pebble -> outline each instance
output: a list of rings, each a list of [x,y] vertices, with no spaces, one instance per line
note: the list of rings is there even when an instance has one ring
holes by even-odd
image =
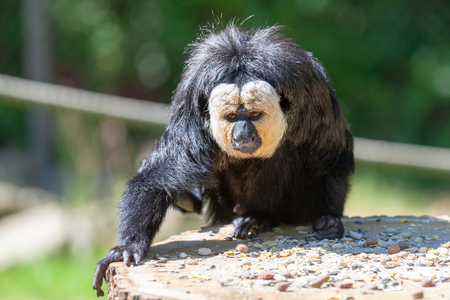
[[[274,273],[276,272],[270,271],[262,271],[259,276],[259,278],[263,279],[264,280],[269,280],[273,279],[276,274]]]
[[[402,250],[409,248],[409,244],[405,241],[402,240],[397,243],[397,244],[400,248]]]
[[[238,244],[235,249],[238,251],[242,252],[243,253],[247,253],[249,249],[247,248],[249,247],[243,244]]]
[[[413,242],[418,243],[422,243],[423,242],[423,238],[421,237],[417,237],[413,239]]]
[[[420,283],[422,287],[429,287],[433,286],[433,284],[432,280],[428,278],[423,278],[425,279],[422,279]]]
[[[395,244],[395,242],[394,242],[390,239],[387,241],[380,240],[378,243],[381,247],[387,247],[392,244]]]
[[[336,243],[332,245],[332,249],[341,249],[345,247],[342,243]]]
[[[411,291],[411,295],[413,299],[422,299],[424,296],[423,290],[417,290],[412,292]]]
[[[338,288],[344,289],[345,288],[350,288],[354,285],[353,284],[351,281],[339,280],[335,282],[334,281],[334,286]]]
[[[320,288],[322,284],[328,281],[329,280],[329,276],[328,274],[324,274],[316,277],[310,282],[311,287],[316,288]]]
[[[211,254],[211,249],[207,248],[199,248],[198,250],[198,254],[202,256],[207,256]]]
[[[291,276],[291,272],[287,270],[284,270],[280,272],[280,275],[285,276],[283,277],[290,278]]]
[[[393,233],[398,231],[394,228],[388,227],[390,228],[387,228],[386,227],[385,232],[389,233]]]
[[[420,247],[418,250],[419,253],[426,253],[428,250],[428,248],[426,247]]]
[[[404,238],[411,238],[412,234],[411,232],[404,232],[399,235],[402,236]]]
[[[357,232],[351,231],[349,231],[349,235],[354,239],[356,240],[360,240],[363,236],[363,235]]]
[[[374,245],[378,244],[378,240],[374,238],[368,238],[367,240],[366,238],[365,244],[369,246],[372,245]]]
[[[392,244],[390,245],[389,245],[387,249],[388,249],[388,253],[391,254],[395,254],[399,252],[400,252],[400,248],[398,244]]]
[[[275,288],[279,291],[287,291],[285,290],[289,287],[289,283],[285,282],[279,282],[281,283],[277,283],[275,286]]]
[[[207,253],[213,249],[218,252],[213,256],[190,259],[191,252],[183,252],[176,254],[186,265],[186,276],[178,279],[185,279],[184,283],[190,285],[210,280],[219,282],[223,286],[241,286],[246,289],[255,290],[271,288],[273,293],[286,291],[293,292],[302,288],[320,288],[325,292],[332,291],[338,294],[335,298],[324,297],[328,299],[347,299],[342,294],[349,288],[357,290],[364,295],[374,295],[377,290],[392,291],[408,290],[411,297],[418,299],[423,296],[423,290],[414,295],[401,282],[415,282],[418,290],[420,286],[427,292],[434,291],[428,287],[441,287],[447,284],[449,274],[448,266],[450,262],[449,251],[450,243],[431,240],[431,235],[413,236],[409,239],[404,238],[408,233],[401,234],[402,229],[392,224],[392,233],[386,233],[384,228],[379,232],[370,232],[361,226],[361,230],[346,231],[344,239],[318,240],[309,235],[303,238],[290,237],[286,231],[282,237],[278,231],[274,235],[252,240],[247,246],[243,240],[223,249],[211,247]],[[151,267],[165,267],[166,272],[174,272],[169,269],[173,257],[168,257],[168,263]],[[211,259],[222,259],[224,263],[212,270]],[[157,259],[151,262],[163,263],[157,254]],[[408,227],[407,232],[415,230]],[[202,253],[200,248],[197,253]],[[306,228],[311,234],[310,228]],[[416,229],[420,229],[419,224]]]

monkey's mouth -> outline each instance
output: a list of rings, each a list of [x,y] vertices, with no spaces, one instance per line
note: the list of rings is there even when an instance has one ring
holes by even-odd
[[[231,142],[232,149],[238,151],[242,153],[249,154],[253,153],[258,150],[261,146],[262,145],[262,141],[260,137],[257,135],[247,139],[234,140],[234,138]]]

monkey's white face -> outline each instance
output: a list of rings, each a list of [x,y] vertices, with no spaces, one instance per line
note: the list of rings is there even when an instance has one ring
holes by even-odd
[[[280,107],[280,97],[272,86],[268,83],[264,81],[254,81],[244,84],[241,89],[235,84],[220,84],[212,90],[209,100],[208,107],[210,114],[210,132],[222,150],[231,156],[239,158],[270,158],[276,150],[287,128],[287,123],[286,118]]]

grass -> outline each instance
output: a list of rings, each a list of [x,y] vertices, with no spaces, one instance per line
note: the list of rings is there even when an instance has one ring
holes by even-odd
[[[0,273],[0,299],[5,300],[71,299],[95,299],[95,293],[92,289],[92,282],[93,274],[97,260],[92,256],[79,256],[71,255],[68,250],[63,252],[31,262],[23,263]]]

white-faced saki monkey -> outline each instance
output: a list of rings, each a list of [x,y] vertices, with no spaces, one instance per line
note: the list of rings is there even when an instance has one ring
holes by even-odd
[[[232,222],[235,226],[233,237],[239,239],[253,238],[262,230],[281,224],[311,224],[317,239],[331,239],[343,237],[344,230],[341,220],[345,200],[349,190],[349,180],[354,170],[353,139],[321,63],[291,40],[280,33],[280,27],[243,30],[232,24],[219,31],[212,31],[199,37],[193,45],[179,84],[173,95],[170,113],[170,123],[148,159],[143,162],[137,174],[128,183],[120,204],[119,243],[97,266],[93,286],[99,296],[104,295],[101,286],[109,263],[123,260],[127,266],[139,264],[148,251],[169,207],[179,204],[186,210],[201,212],[203,206],[212,225]]]

